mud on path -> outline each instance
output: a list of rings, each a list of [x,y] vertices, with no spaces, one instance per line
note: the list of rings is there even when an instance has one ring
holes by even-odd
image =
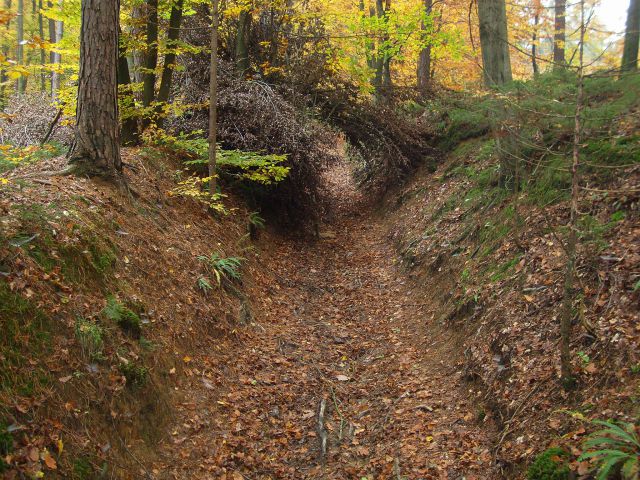
[[[492,459],[489,422],[483,422],[479,393],[463,381],[458,353],[447,340],[453,333],[424,329],[434,315],[424,292],[414,291],[397,265],[394,249],[388,244],[384,221],[365,208],[343,167],[329,175],[337,201],[333,223],[324,226],[320,240],[313,242],[278,238],[269,246],[268,270],[272,274],[252,279],[254,324],[239,328],[233,345],[217,346],[211,357],[192,359],[181,387],[183,398],[174,430],[161,447],[163,463],[154,470],[158,478],[197,479],[485,479],[498,478],[491,469]]]

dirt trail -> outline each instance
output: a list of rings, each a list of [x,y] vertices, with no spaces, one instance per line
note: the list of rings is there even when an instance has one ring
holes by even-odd
[[[269,248],[269,267],[273,276],[253,279],[255,325],[239,329],[226,365],[218,364],[220,355],[192,361],[187,380],[181,387],[185,394],[176,427],[162,448],[165,464],[156,470],[160,478],[295,479],[496,479],[491,469],[490,427],[483,423],[478,393],[462,381],[458,358],[444,332],[424,330],[433,315],[424,294],[414,291],[394,262],[395,253],[387,241],[384,224],[365,208],[343,167],[329,175],[338,200],[334,221],[324,227],[322,238],[315,242],[278,239]]]

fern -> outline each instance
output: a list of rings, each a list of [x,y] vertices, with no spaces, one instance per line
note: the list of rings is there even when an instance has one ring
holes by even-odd
[[[239,281],[241,278],[240,268],[244,259],[239,257],[223,257],[215,252],[207,256],[199,256],[198,259],[207,265],[208,269],[214,277],[218,286],[221,286],[223,280],[232,281]]]
[[[583,445],[585,452],[580,456],[579,461],[589,460],[595,463],[596,480],[606,480],[619,474],[623,480],[638,480],[640,476],[640,438],[633,423],[622,423],[618,424],[612,421],[593,420],[592,423],[602,428],[589,436]]]

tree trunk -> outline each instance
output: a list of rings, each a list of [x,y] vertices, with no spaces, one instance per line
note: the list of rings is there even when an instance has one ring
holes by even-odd
[[[147,22],[146,47],[145,70],[143,76],[143,105],[149,108],[155,97],[155,93],[156,71],[158,59],[158,0],[147,0],[146,6],[147,10]]]
[[[251,21],[251,14],[249,10],[242,10],[239,15],[238,26],[235,42],[235,57],[236,67],[239,73],[242,75],[246,74],[250,68],[250,62],[248,48],[248,44]]]
[[[430,41],[421,49],[419,56],[417,74],[417,84],[419,92],[423,95],[429,91],[431,80],[431,45]],[[427,18],[431,18],[433,0],[424,0],[424,14]],[[426,34],[427,24],[432,24],[432,22],[427,22],[425,18],[421,25],[422,32],[430,37],[433,32]]]
[[[625,37],[623,54],[621,67],[622,71],[636,71],[638,68],[638,58],[640,39],[640,0],[631,0],[630,5],[628,10]]]
[[[170,94],[173,76],[173,72],[176,62],[176,50],[180,35],[180,31],[183,14],[183,0],[178,0],[172,8],[170,18],[167,42],[168,51],[165,56],[162,75],[161,82],[157,98],[158,102],[167,102],[169,98]]]
[[[51,90],[52,98],[55,99],[60,88],[61,80],[61,75],[57,70],[60,66],[62,61],[61,54],[52,51],[50,55],[50,61],[52,65]],[[62,21],[49,20],[49,28],[50,42],[56,45],[60,43],[63,37],[64,25]],[[63,6],[63,0],[59,0],[58,5],[61,10]],[[50,8],[54,5],[49,1],[48,3]]]
[[[16,39],[17,43],[16,50],[16,60],[18,65],[23,66],[24,64],[24,0],[18,0],[18,7],[16,20]],[[19,94],[24,94],[26,90],[26,77],[22,74],[17,81],[17,89]]]
[[[126,49],[120,41],[118,51],[118,65],[117,78],[120,89],[120,100],[122,104],[132,111],[135,109],[135,100],[131,83],[131,79]],[[129,113],[122,121],[121,134],[121,144],[127,146],[131,146],[139,144],[139,135],[138,124],[135,116]],[[123,34],[119,29],[119,37]]]
[[[4,110],[6,103],[6,87],[8,80],[6,71],[4,69],[0,69],[0,109]],[[5,43],[2,48],[2,52],[4,56],[8,61],[9,55],[10,50],[9,46]],[[12,0],[4,0],[4,9],[10,12],[12,4]],[[5,35],[9,36],[10,24],[10,19],[5,26],[6,30]]]
[[[484,82],[487,87],[502,85],[512,80],[508,38],[507,21],[505,0],[478,0],[478,11],[480,27],[480,39],[483,62]]]
[[[539,35],[540,16],[542,11],[542,7],[541,0],[536,0],[534,3],[534,24],[532,36],[531,58],[532,62],[532,67],[534,76],[539,76],[539,68],[537,58],[537,51]]]
[[[555,30],[554,35],[554,53],[553,55],[554,69],[561,69],[566,66],[565,53],[566,31],[566,0],[555,0],[555,19],[554,26]]]
[[[374,86],[377,98],[383,98],[386,88],[391,86],[391,77],[390,66],[391,58],[389,54],[389,40],[387,28],[388,19],[387,14],[391,6],[390,0],[376,0],[376,14],[382,26],[382,31],[376,32],[379,37],[374,82]]]
[[[144,5],[134,5],[132,8],[132,16],[134,21],[129,33],[132,37],[137,39],[146,34],[146,30],[143,26],[145,22],[145,12]],[[143,71],[145,63],[145,57],[144,52],[140,51],[140,49],[136,49],[132,53],[133,72],[132,73],[134,82],[139,84],[143,83],[144,79]]]
[[[574,310],[573,305],[576,294],[575,288],[578,233],[578,202],[580,190],[579,179],[579,174],[582,134],[582,114],[584,98],[584,44],[586,27],[585,22],[585,9],[584,0],[580,1],[581,10],[580,38],[579,53],[578,88],[576,107],[572,163],[571,167],[572,181],[572,190],[568,240],[566,249],[568,255],[565,276],[564,294],[560,316],[560,337],[561,377],[564,388],[568,390],[572,388],[575,382],[572,374],[570,345],[572,333],[572,323],[574,316]]]
[[[41,81],[41,92],[46,92],[46,76],[45,72],[46,58],[46,54],[45,49],[41,47],[40,49]],[[44,19],[42,14],[43,4],[43,0],[39,0],[38,5],[38,24],[39,34],[41,41],[44,41]]]
[[[77,174],[99,176],[120,182],[122,178],[122,163],[120,158],[117,77],[119,16],[119,0],[82,0],[82,7],[80,61],[77,102],[75,141],[71,156],[72,171]]]
[[[217,56],[218,44],[219,10],[218,12],[219,0],[213,0],[211,36],[210,84],[210,98],[209,121],[209,178],[210,176],[209,189],[212,196],[216,193],[217,130],[217,92],[218,88],[217,77],[218,61]]]

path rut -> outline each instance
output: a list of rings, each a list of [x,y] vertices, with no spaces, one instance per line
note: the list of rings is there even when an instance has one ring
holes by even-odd
[[[459,353],[450,339],[456,332],[427,328],[434,315],[425,291],[412,286],[396,263],[396,254],[387,240],[384,219],[367,209],[348,179],[345,168],[332,172],[331,180],[336,202],[334,222],[324,227],[319,241],[277,239],[270,245],[268,267],[271,274],[253,279],[255,324],[240,329],[226,365],[216,365],[214,357],[193,368],[186,398],[178,412],[180,418],[169,440],[163,446],[167,478],[264,479],[498,479],[491,467],[491,426],[483,420],[480,394],[463,381]]]

